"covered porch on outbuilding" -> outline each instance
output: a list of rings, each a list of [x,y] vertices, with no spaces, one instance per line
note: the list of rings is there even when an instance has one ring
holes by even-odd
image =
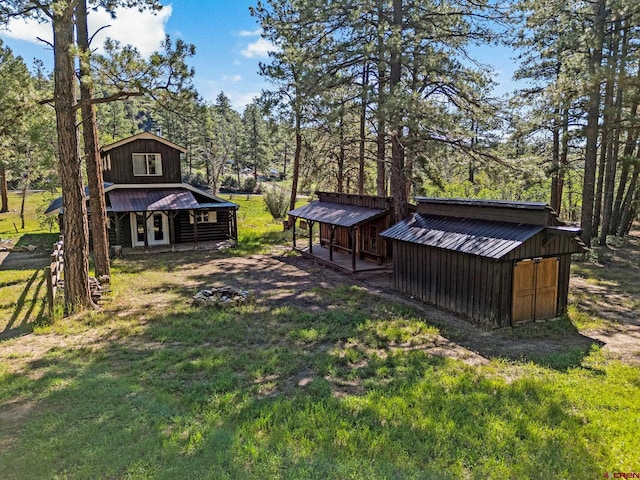
[[[321,201],[317,201],[290,211],[289,215],[294,218],[292,229],[293,248],[306,255],[310,255],[323,262],[351,272],[376,270],[387,268],[387,257],[382,239],[377,236],[382,230],[380,222],[385,220],[389,210]],[[306,238],[306,245],[300,247],[297,242],[298,238]],[[314,232],[315,223],[319,224],[318,232]]]

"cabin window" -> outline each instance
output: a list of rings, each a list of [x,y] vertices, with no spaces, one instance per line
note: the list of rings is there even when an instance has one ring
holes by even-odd
[[[158,176],[162,175],[162,169],[161,154],[151,154],[143,153],[145,154],[133,153],[133,172],[135,176]]]
[[[370,233],[369,231],[370,237],[370,251],[375,252],[377,252],[377,227],[372,225],[371,227],[370,225]]]
[[[217,211],[196,211],[195,215],[198,224],[205,223],[217,223]],[[193,215],[190,215],[190,223],[192,224],[194,223],[194,219]]]

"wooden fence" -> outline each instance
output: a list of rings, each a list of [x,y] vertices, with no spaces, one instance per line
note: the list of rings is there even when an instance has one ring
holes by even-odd
[[[59,240],[53,246],[53,252],[51,255],[51,262],[48,270],[46,274],[48,290],[47,291],[47,296],[50,315],[53,315],[55,301],[58,288],[62,288],[64,284],[64,280],[62,278],[62,274],[64,269],[63,240],[61,236]]]

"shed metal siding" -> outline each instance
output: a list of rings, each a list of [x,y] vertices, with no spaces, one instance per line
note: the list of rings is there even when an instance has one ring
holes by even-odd
[[[394,288],[426,302],[474,319],[491,326],[498,327],[508,325],[510,317],[511,262],[497,261],[483,257],[401,241],[394,241]]]

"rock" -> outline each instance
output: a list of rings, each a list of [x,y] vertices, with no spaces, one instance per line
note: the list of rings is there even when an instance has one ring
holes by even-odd
[[[245,303],[249,295],[249,291],[236,289],[232,287],[220,287],[218,288],[214,288],[202,290],[196,293],[193,297],[193,304],[196,305],[221,306],[233,306]]]

